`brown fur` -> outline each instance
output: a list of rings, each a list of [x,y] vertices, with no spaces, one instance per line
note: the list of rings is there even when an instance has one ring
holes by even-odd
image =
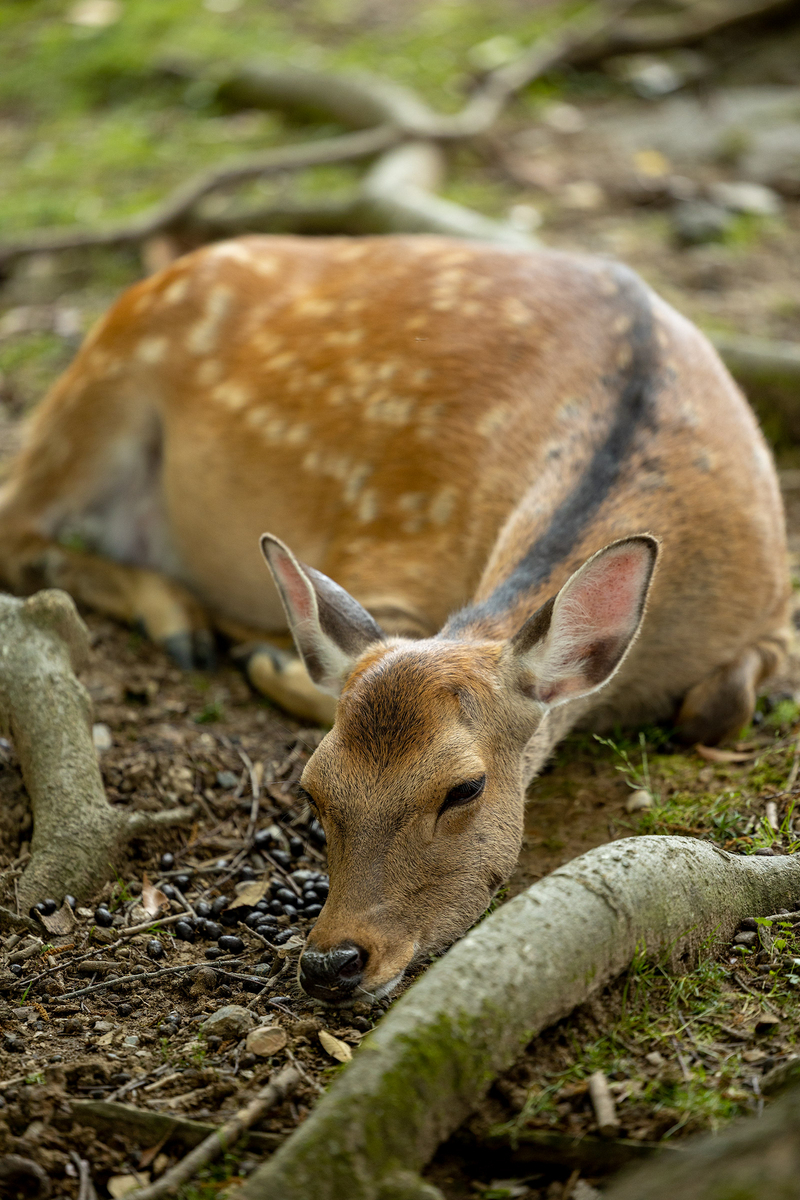
[[[16,592],[53,584],[124,620],[142,622],[152,637],[169,642],[215,627],[286,635],[279,593],[266,581],[257,540],[266,527],[359,600],[389,634],[429,640],[382,643],[356,666],[332,731],[308,767],[329,831],[333,892],[313,935],[318,946],[362,936],[372,949],[364,987],[380,987],[415,954],[461,931],[512,865],[519,839],[523,782],[556,738],[577,721],[595,728],[679,715],[689,737],[724,738],[748,717],[757,685],[782,656],[789,593],[782,508],[771,459],[751,412],[709,344],[695,328],[615,264],[544,251],[529,254],[435,238],[309,239],[252,237],[197,251],[123,294],[34,415],[28,438],[0,494],[0,579]],[[554,711],[543,731],[519,710],[506,643],[599,547],[644,530],[661,539],[661,555],[641,636],[610,683],[587,699]],[[249,673],[266,692],[307,717],[333,717],[335,705],[312,686],[301,665],[256,654]],[[459,809],[446,815],[449,849],[443,858],[429,839],[434,799],[466,762],[483,763],[490,781],[477,826]],[[533,548],[545,566],[499,603],[498,592]],[[411,823],[395,834],[388,813],[409,810]],[[597,448],[615,427],[606,463]]]

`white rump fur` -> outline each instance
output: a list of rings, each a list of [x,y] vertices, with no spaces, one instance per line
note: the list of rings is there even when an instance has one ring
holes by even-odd
[[[571,577],[557,595],[548,632],[524,657],[524,665],[535,677],[534,696],[553,707],[596,691],[611,679],[619,668],[639,632],[644,614],[645,602],[657,556],[658,545],[655,538],[645,535],[613,543],[596,553]]]

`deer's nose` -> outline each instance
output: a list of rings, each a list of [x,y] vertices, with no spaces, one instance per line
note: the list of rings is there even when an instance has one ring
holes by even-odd
[[[307,993],[315,998],[333,1003],[340,1002],[348,997],[361,982],[369,953],[353,942],[344,942],[330,950],[322,952],[311,949],[306,950],[300,961],[300,984]]]

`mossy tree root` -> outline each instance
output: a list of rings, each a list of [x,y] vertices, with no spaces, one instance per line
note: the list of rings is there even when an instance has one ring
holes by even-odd
[[[66,892],[81,897],[93,891],[108,875],[128,840],[163,825],[188,821],[194,812],[188,808],[152,814],[114,808],[107,802],[91,733],[91,698],[74,674],[89,657],[88,632],[68,594],[58,590],[43,590],[24,600],[0,594],[0,730],[14,741],[33,812],[32,858],[19,884],[19,901],[23,910],[48,895],[60,901]]]
[[[439,1144],[464,1121],[499,1072],[509,1067],[532,1037],[565,1015],[623,970],[640,947],[677,967],[695,962],[702,948],[729,940],[743,916],[769,913],[800,899],[800,857],[740,857],[691,838],[650,836],[626,839],[591,851],[569,863],[497,910],[462,940],[413,985],[362,1044],[355,1059],[288,1142],[234,1194],[233,1200],[427,1200],[440,1194],[417,1175]]]

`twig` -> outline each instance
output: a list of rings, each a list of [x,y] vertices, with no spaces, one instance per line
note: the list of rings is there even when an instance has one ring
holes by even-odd
[[[61,1001],[85,996],[104,989],[116,987],[122,984],[132,982],[140,982],[168,974],[180,973],[195,969],[201,965],[208,965],[213,966],[238,964],[238,959],[232,959],[215,960],[206,964],[201,964],[196,962],[176,966],[161,968],[154,971],[142,973],[135,973],[94,984],[81,989],[66,993],[59,997]]]
[[[785,785],[784,792],[789,793],[794,788],[800,769],[800,734],[796,740],[790,772]],[[798,353],[798,368],[800,371],[800,353]]]
[[[589,1077],[589,1091],[600,1135],[605,1138],[616,1137],[619,1132],[620,1124],[606,1076],[602,1071],[598,1070]]]
[[[782,1012],[778,1009],[764,996],[753,989],[738,975],[736,971],[731,971],[730,975],[741,988],[767,1008],[774,1015],[783,1018]]]
[[[251,786],[252,800],[248,825],[245,837],[246,844],[251,845],[258,818],[261,786],[261,780],[251,759],[241,748],[237,748],[238,753],[248,772]]]
[[[149,1186],[128,1193],[129,1200],[155,1200],[171,1193],[194,1176],[197,1171],[215,1159],[237,1141],[242,1134],[274,1107],[294,1092],[301,1081],[301,1074],[294,1065],[284,1069],[262,1089],[252,1101],[206,1138],[179,1163],[160,1177],[157,1181]]]
[[[348,161],[375,154],[397,143],[402,136],[398,130],[386,126],[305,144],[296,144],[278,148],[253,157],[202,173],[179,187],[161,203],[130,221],[95,230],[70,227],[45,229],[21,239],[0,245],[0,266],[5,266],[17,258],[28,254],[98,246],[118,246],[141,242],[175,224],[206,196],[217,190],[234,186],[257,178],[320,165]]]
[[[79,1189],[78,1200],[96,1200],[96,1193],[91,1180],[88,1162],[80,1157],[76,1152],[71,1150],[70,1155],[73,1162],[78,1169],[80,1182]]]

